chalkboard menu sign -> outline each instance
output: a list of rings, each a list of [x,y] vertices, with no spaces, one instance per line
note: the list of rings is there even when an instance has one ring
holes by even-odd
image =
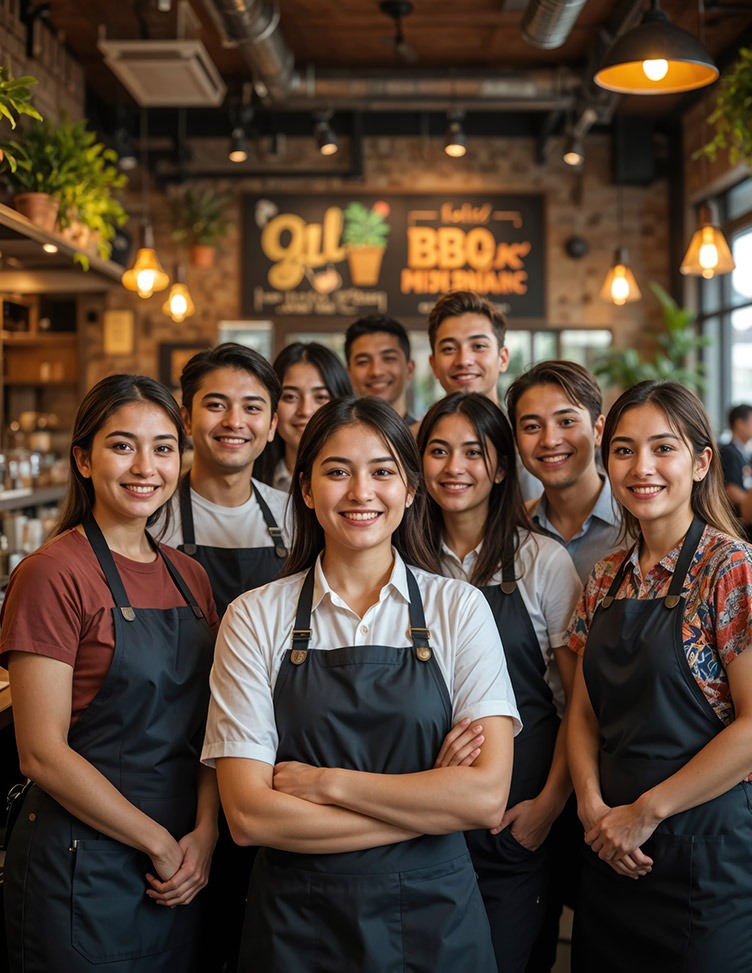
[[[244,200],[243,312],[246,317],[355,317],[375,313],[424,318],[437,299],[449,290],[464,289],[480,292],[513,318],[545,318],[545,257],[542,195],[504,196],[471,195],[433,196],[383,196],[355,194],[334,196],[246,196]]]

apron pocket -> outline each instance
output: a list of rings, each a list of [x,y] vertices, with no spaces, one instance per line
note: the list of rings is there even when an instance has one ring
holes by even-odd
[[[471,970],[475,973],[496,973],[497,968],[492,947],[488,920],[469,855],[465,855],[443,864],[402,873],[400,877],[402,889],[402,930],[406,972],[430,970],[434,973],[455,973],[459,970]]]
[[[182,906],[175,910],[153,904],[145,895],[147,885],[145,873],[154,869],[148,857],[112,839],[80,840],[76,848],[72,892],[72,915],[71,934],[73,948],[92,963],[104,963],[153,955],[177,944],[173,932],[180,928],[186,929],[186,923],[176,922]]]

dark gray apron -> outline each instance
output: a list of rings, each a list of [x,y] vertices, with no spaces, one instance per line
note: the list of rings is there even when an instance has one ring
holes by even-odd
[[[202,899],[201,933],[199,940],[199,968],[202,973],[220,973],[225,970],[233,972],[237,966],[248,884],[256,853],[256,847],[239,847],[232,841],[224,814],[219,815],[219,838],[213,856],[209,882]],[[207,570],[220,619],[230,603],[243,592],[265,585],[279,575],[287,555],[282,533],[260,491],[252,486],[253,494],[261,512],[274,546],[251,548],[223,548],[196,544],[189,473],[180,480],[179,496],[183,542],[177,548],[197,560]]]
[[[545,665],[537,637],[514,576],[512,557],[504,561],[501,584],[481,588],[492,610],[502,640],[509,673],[523,725],[522,731],[515,737],[513,772],[508,807],[537,796],[545,784],[551,765],[559,722],[551,691],[545,680]],[[534,852],[522,846],[507,828],[496,836],[485,830],[466,832],[466,838],[489,920],[498,968],[502,973],[523,973],[544,917],[550,868],[547,840]]]
[[[11,969],[16,973],[90,973],[106,964],[107,973],[173,973],[193,970],[196,903],[172,909],[158,906],[146,897],[146,873],[155,871],[148,856],[104,835],[75,818],[39,787],[32,786],[27,792],[7,853],[5,899]],[[197,776],[209,694],[208,680],[214,637],[187,585],[167,557],[159,553],[187,605],[170,609],[132,609],[110,550],[93,518],[83,525],[114,598],[115,647],[110,668],[96,697],[69,732],[69,745],[103,774],[128,800],[179,838],[195,828]]]
[[[581,889],[575,912],[573,939],[573,970],[583,973],[714,973],[748,973],[752,967],[752,818],[750,785],[741,782],[715,799],[664,820],[642,848],[654,861],[651,873],[635,881],[619,875],[585,846]],[[681,635],[686,603],[681,591],[705,526],[696,518],[686,535],[666,597],[658,599],[616,598],[630,557],[626,558],[593,619],[584,654],[584,677],[600,731],[600,777],[603,800],[610,806],[626,805],[679,770],[724,728],[690,671]]]
[[[177,548],[195,559],[205,568],[209,577],[219,617],[223,616],[230,602],[244,592],[262,586],[275,579],[280,573],[288,554],[281,529],[277,524],[270,509],[257,489],[252,489],[272,541],[273,546],[253,548],[224,548],[196,544],[190,490],[190,475],[186,474],[180,482],[179,495],[183,541]]]
[[[310,855],[260,849],[251,880],[239,971],[243,973],[437,973],[493,973],[496,969],[486,915],[462,834],[429,835],[391,845],[350,853]],[[451,722],[451,700],[429,642],[419,590],[409,570],[411,647],[367,645],[324,650],[308,649],[314,573],[311,568],[301,591],[292,643],[283,660],[274,691],[275,716],[279,737],[278,760],[299,760],[316,766],[339,767],[384,774],[407,774],[431,769]]]

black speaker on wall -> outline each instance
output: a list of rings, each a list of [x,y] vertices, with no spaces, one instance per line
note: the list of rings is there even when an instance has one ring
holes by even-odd
[[[615,185],[629,185],[646,186],[653,182],[656,177],[656,161],[653,141],[654,137],[654,122],[650,119],[627,116],[615,118],[612,133],[612,165],[613,181]]]

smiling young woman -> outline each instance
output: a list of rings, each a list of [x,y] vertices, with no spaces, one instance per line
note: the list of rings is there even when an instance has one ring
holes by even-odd
[[[568,742],[570,764],[587,846],[573,939],[573,970],[607,969],[619,973],[640,969],[665,973],[704,973],[718,965],[734,973],[748,970],[752,948],[752,874],[748,866],[751,845],[752,653],[748,651],[752,625],[752,546],[740,540],[725,491],[716,447],[702,403],[690,392],[674,382],[643,382],[623,394],[608,413],[603,435],[603,457],[616,497],[623,508],[626,528],[639,538],[633,547],[599,561],[585,589],[571,632],[570,647],[581,655],[570,714]]]
[[[417,447],[404,421],[384,401],[370,397],[329,402],[310,420],[301,441],[295,469],[294,540],[285,578],[240,597],[229,609],[221,626],[212,678],[212,697],[203,760],[216,765],[224,808],[236,842],[262,845],[250,884],[240,970],[261,972],[353,968],[372,973],[406,967],[427,973],[452,973],[461,968],[488,973],[496,970],[487,921],[461,831],[469,827],[492,827],[502,820],[511,770],[512,738],[518,717],[493,617],[480,594],[467,585],[428,573],[425,543],[425,502]],[[483,719],[485,742],[478,756],[473,721]]]
[[[544,920],[552,866],[550,832],[572,792],[566,764],[561,717],[574,673],[574,658],[564,644],[564,630],[582,590],[574,565],[563,546],[533,529],[519,490],[512,429],[500,409],[484,395],[455,393],[436,403],[421,423],[418,438],[429,499],[428,540],[435,569],[443,575],[469,581],[480,588],[492,609],[507,661],[524,729],[514,740],[514,766],[508,808],[499,829],[469,831],[466,837],[487,911],[499,970],[509,973],[524,973]]]
[[[187,556],[156,544],[146,531],[176,488],[185,434],[176,402],[163,386],[143,376],[115,375],[102,380],[84,397],[75,422],[70,458],[71,476],[68,497],[51,541],[24,560],[11,577],[3,609],[0,657],[10,670],[17,744],[22,771],[32,780],[9,843],[5,869],[5,902],[11,969],[27,973],[84,973],[111,964],[124,973],[156,973],[194,969],[195,896],[204,885],[216,836],[217,792],[212,773],[198,764],[197,740],[205,718],[216,612],[205,572]]]

